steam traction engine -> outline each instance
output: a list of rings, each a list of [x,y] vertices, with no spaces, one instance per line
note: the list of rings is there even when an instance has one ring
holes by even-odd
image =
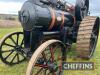
[[[12,65],[20,63],[28,58],[31,58],[27,69],[26,75],[63,75],[62,66],[62,62],[67,60],[66,59],[67,53],[69,49],[73,45],[71,44],[76,43],[76,51],[75,49],[76,55],[77,57],[82,58],[90,59],[93,55],[94,51],[96,47],[99,31],[99,17],[89,16],[88,17],[89,7],[89,0],[76,0],[76,6],[72,5],[69,3],[62,0],[29,0],[25,2],[22,8],[19,12],[19,19],[21,23],[23,28],[23,32],[16,32],[9,34],[2,39],[0,46],[0,54],[1,60],[5,63],[9,65]]]

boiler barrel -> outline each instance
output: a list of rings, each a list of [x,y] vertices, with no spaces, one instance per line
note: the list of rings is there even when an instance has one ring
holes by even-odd
[[[30,31],[35,28],[41,28],[49,30],[52,30],[52,28],[58,29],[64,26],[72,26],[74,23],[74,18],[70,13],[55,9],[49,6],[45,5],[38,5],[34,3],[33,3],[30,1],[26,1],[22,7],[22,8],[19,12],[19,19],[21,23],[24,30],[29,31]]]

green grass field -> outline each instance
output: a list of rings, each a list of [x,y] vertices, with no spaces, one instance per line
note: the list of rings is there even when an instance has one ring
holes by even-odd
[[[96,50],[96,51],[93,58],[90,60],[88,61],[90,62],[94,62],[95,66],[95,69],[90,71],[65,71],[65,74],[63,75],[100,75],[100,36],[98,40],[98,44]],[[0,75],[25,75],[26,70],[28,62],[28,61],[22,63],[14,66],[8,66],[2,63],[2,61],[0,61]],[[9,28],[11,29],[5,28],[0,28],[0,38],[1,40],[4,36],[5,35],[11,32],[16,31],[22,31],[22,29],[20,28]],[[80,59],[74,60],[72,58],[68,58],[68,62],[72,61],[70,62],[74,61],[72,62],[82,61],[80,62],[84,61]],[[71,49],[73,50],[76,48]]]

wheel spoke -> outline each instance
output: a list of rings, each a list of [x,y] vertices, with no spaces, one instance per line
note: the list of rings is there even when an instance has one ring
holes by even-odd
[[[51,62],[52,57],[51,50],[50,52],[51,56],[49,58],[46,63],[47,64],[50,60]],[[50,50],[50,49],[49,48],[49,50]],[[46,56],[47,56],[47,55],[46,54]]]
[[[16,46],[17,44],[12,37],[9,37]]]
[[[56,47],[52,48],[52,47],[51,45],[50,50],[51,56],[49,60],[52,58],[52,63],[55,59],[54,58],[54,53],[55,53],[57,48],[58,48],[57,44]]]
[[[35,75],[38,75],[43,69],[42,67]]]
[[[46,75],[50,75],[51,72],[50,72]]]
[[[44,75],[46,75],[47,71],[47,69],[45,69]]]
[[[46,54],[43,52],[42,51],[42,55],[45,61],[47,62]]]
[[[17,40],[16,41],[18,46],[19,41],[18,43],[19,38],[19,34],[17,34]]]
[[[52,47],[50,47],[51,56],[52,60],[53,63],[54,60],[54,56]]]
[[[14,51],[14,50],[8,55],[7,56],[7,57],[3,58],[6,60]]]
[[[17,52],[17,61],[19,62],[20,61],[19,58],[19,54]]]
[[[12,52],[14,50],[9,50],[5,51],[0,51],[3,53],[8,52]]]
[[[94,39],[96,40],[97,39],[97,35],[94,35]]]
[[[15,48],[15,46],[5,43],[4,44],[4,45],[9,46]]]
[[[25,58],[26,58],[24,55],[24,53],[20,52],[18,52],[19,54]]]
[[[53,75],[56,75],[55,71],[54,73],[53,71]]]
[[[12,63],[16,57],[17,56],[17,52],[13,58],[10,63]]]
[[[20,45],[21,47],[24,43],[24,38],[23,38]]]

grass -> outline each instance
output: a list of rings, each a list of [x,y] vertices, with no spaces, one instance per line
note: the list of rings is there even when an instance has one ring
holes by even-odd
[[[6,65],[0,61],[0,75],[25,75],[26,68],[27,66],[27,62],[24,62],[20,64],[14,66],[10,66]],[[2,38],[7,34],[11,32],[18,31],[22,31],[22,29],[20,28],[8,28],[10,29],[6,28],[2,28],[2,30],[0,27],[0,40]]]
[[[90,71],[65,71],[65,74],[63,75],[100,75],[100,36],[98,40],[98,44],[96,50],[96,51],[93,58],[90,60],[88,61],[93,62],[94,62],[95,66],[95,69]],[[4,64],[0,61],[0,75],[25,75],[26,70],[28,62],[27,64],[27,61],[17,65],[13,66],[8,66]],[[5,35],[11,32],[16,31],[22,31],[22,29],[20,28],[8,28],[10,29],[6,28],[0,28],[0,39],[4,37],[4,35]],[[77,61],[75,62],[80,61],[82,62],[83,60],[80,59],[74,60],[72,58],[68,58],[69,63],[71,60],[71,62],[74,61],[74,62]],[[75,49],[73,45],[72,51],[73,50]]]
[[[5,35],[10,33],[11,32],[18,31],[22,31],[22,29],[20,28],[0,28],[0,39],[4,37]]]

